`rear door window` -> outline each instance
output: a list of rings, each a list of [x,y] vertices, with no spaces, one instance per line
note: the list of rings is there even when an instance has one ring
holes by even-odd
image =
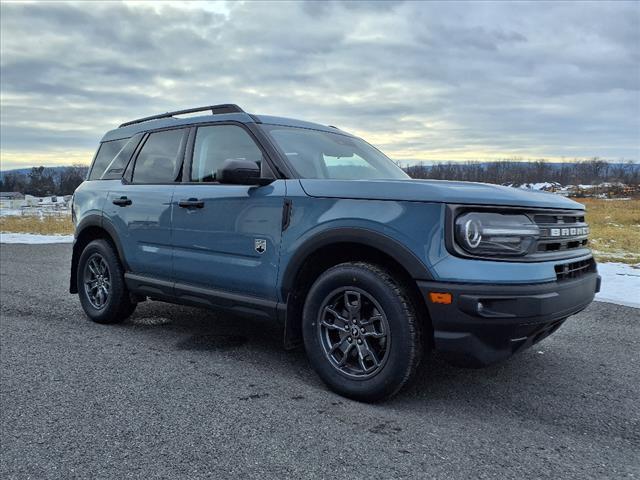
[[[100,179],[104,173],[107,167],[128,141],[130,139],[126,138],[126,139],[115,140],[102,143],[99,148],[88,178],[88,180],[93,180]]]
[[[180,173],[181,159],[183,153],[186,140],[186,129],[177,129],[151,133],[144,144],[138,156],[134,167],[133,178],[133,183],[159,184],[176,182]]]

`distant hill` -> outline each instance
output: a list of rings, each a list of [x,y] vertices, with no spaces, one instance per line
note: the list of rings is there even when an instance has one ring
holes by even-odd
[[[506,160],[484,161],[479,162],[464,160],[410,160],[400,162],[404,168],[407,168],[422,164],[427,167],[438,165],[451,163],[458,164],[471,164],[485,167],[489,165],[497,163],[510,162],[525,166],[531,166],[536,164],[538,162],[532,161],[518,161]],[[563,166],[568,167],[575,166],[586,162],[573,161],[571,162],[552,162],[543,160],[544,163],[553,169],[561,169]],[[623,166],[629,165],[629,162],[611,162],[605,161],[610,167]],[[632,168],[640,169],[640,162],[631,161]]]
[[[25,168],[6,170],[0,170],[0,180],[2,180],[3,176],[8,174],[28,175],[32,171],[32,167]],[[55,175],[59,175],[65,169],[71,166],[58,166],[56,167],[45,167],[45,171],[50,174]]]
[[[640,185],[640,164],[636,163],[608,162],[597,159],[592,160],[562,163],[539,161],[529,161],[523,162],[515,161],[473,162],[458,162],[422,163],[409,165],[403,168],[412,178],[423,179],[457,180],[488,183],[517,185],[555,183],[562,186],[575,185],[595,185],[607,182],[612,183],[621,183],[632,186]]]
[[[0,171],[0,191],[7,192],[19,192],[24,194],[28,194],[40,197],[52,195],[65,195],[70,194],[85,180],[88,170],[87,166],[76,166],[48,167],[37,167],[16,169]]]

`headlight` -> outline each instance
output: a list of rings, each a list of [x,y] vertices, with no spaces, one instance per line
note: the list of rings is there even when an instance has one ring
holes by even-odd
[[[519,214],[505,214],[482,212],[473,212],[463,214],[456,219],[455,226],[455,238],[458,245],[470,254],[481,256],[522,256],[528,253],[534,245],[540,234],[538,226],[525,215]]]

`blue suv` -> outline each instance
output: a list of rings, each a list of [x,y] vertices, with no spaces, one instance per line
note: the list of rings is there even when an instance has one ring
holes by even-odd
[[[412,180],[384,154],[366,142],[335,127],[284,118],[250,114],[235,105],[216,105],[163,114],[127,122],[104,134],[86,181],[74,192],[73,217],[76,228],[69,289],[78,295],[88,318],[100,323],[123,322],[146,299],[220,309],[282,321],[286,349],[303,344],[313,369],[335,392],[362,401],[375,401],[394,395],[413,377],[424,354],[434,350],[457,364],[481,366],[499,361],[534,344],[558,329],[567,318],[587,307],[599,289],[600,279],[588,245],[584,206],[561,196],[477,183]]]

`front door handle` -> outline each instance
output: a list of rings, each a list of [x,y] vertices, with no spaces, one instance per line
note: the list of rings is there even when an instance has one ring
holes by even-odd
[[[205,201],[194,198],[190,198],[186,200],[183,199],[178,202],[179,207],[186,208],[203,208],[204,206],[204,202]]]
[[[126,196],[122,196],[122,197],[114,199],[112,202],[114,204],[121,207],[124,207],[132,204],[132,200],[128,199]]]

